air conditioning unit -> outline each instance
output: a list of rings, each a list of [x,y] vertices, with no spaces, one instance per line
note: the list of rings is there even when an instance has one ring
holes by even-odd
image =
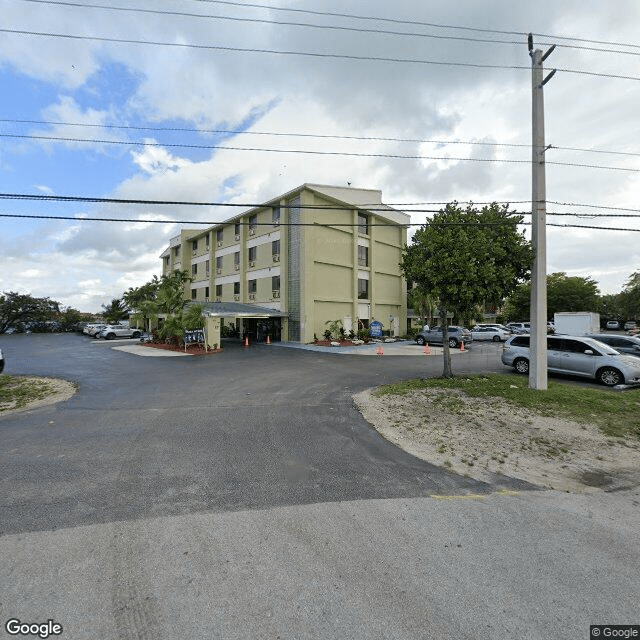
[[[204,301],[207,302],[209,302],[210,301],[208,297],[205,297]]]
[[[278,290],[273,290],[272,295],[273,298],[280,298],[280,291]]]
[[[205,252],[209,252],[210,248],[210,246],[208,245],[206,245],[205,250]]]
[[[218,303],[220,303],[222,301],[221,298],[216,298],[215,302]]]
[[[249,300],[255,300],[256,298],[256,294],[254,293],[250,293],[248,296]]]
[[[216,271],[217,274],[221,274],[222,273],[222,269],[221,268],[217,268]]]
[[[240,266],[239,264],[235,264],[234,266],[236,271],[239,271],[240,270]]]
[[[255,261],[250,261],[249,263],[249,267],[255,267]]]
[[[217,244],[218,247],[221,247],[223,245],[223,241],[218,241]]]
[[[280,255],[278,254],[273,254],[272,256],[273,262],[279,262],[280,260]]]
[[[249,235],[251,235],[251,236],[255,235],[256,230],[254,229],[256,228],[250,228],[249,231]]]
[[[234,296],[234,301],[239,301],[240,299],[240,295],[236,294]]]
[[[240,234],[236,234],[235,236],[235,240],[238,241],[240,240]]]
[[[274,221],[273,224],[274,227],[279,227],[280,225],[280,221],[278,220],[276,221]]]

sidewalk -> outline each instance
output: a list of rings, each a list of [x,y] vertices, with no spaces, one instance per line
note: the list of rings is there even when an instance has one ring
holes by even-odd
[[[289,342],[276,342],[272,343],[271,347],[281,347],[301,349],[329,354],[373,356],[379,355],[378,350],[382,348],[384,355],[393,356],[416,356],[425,357],[425,347],[417,344],[413,341],[400,341],[402,342],[384,343],[371,343],[367,345],[362,345],[350,347],[331,347],[319,346],[312,344],[304,344]],[[443,348],[438,346],[429,346],[430,355],[435,356],[442,356]],[[451,356],[465,353],[456,348],[450,350]]]

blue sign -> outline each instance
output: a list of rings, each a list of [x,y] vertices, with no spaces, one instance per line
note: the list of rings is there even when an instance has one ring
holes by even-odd
[[[382,335],[382,330],[383,326],[381,322],[377,321],[373,321],[370,325],[370,333],[371,337],[381,337]]]

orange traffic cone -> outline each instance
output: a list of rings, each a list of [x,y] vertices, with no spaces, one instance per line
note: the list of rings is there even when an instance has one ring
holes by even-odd
[[[271,344],[270,337],[268,334],[267,337],[266,344],[269,345]]]
[[[430,348],[428,344],[425,344],[424,349],[424,351],[425,355],[430,356],[431,354]]]
[[[463,352],[465,351],[464,342],[461,342],[460,351]]]
[[[379,346],[377,351],[377,355],[380,356],[384,355],[384,350],[382,346]]]
[[[249,340],[248,336],[245,336],[245,342],[244,346],[247,347],[249,346]]]

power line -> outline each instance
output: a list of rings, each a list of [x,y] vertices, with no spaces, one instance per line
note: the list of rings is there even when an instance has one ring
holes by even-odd
[[[309,57],[321,59],[341,59],[355,61],[367,61],[412,64],[446,66],[462,68],[476,68],[510,70],[530,70],[530,66],[516,65],[505,65],[431,60],[408,58],[329,53],[295,51],[210,45],[114,38],[82,35],[51,33],[12,29],[0,29],[0,33],[7,33],[40,37],[48,37],[78,40],[159,46],[240,53],[255,53]],[[556,71],[594,77],[640,81],[640,77],[617,74],[562,68],[557,68]]]
[[[373,157],[403,159],[424,159],[448,161],[496,162],[504,162],[525,164],[531,160],[504,160],[492,158],[461,158],[451,157],[393,154],[327,151],[319,150],[283,149],[248,147],[238,147],[223,145],[211,145],[175,143],[162,143],[143,141],[127,141],[62,137],[56,136],[26,135],[0,133],[0,137],[23,139],[45,140],[78,143],[106,144],[132,146],[179,148],[207,150],[222,150],[301,154],[338,156],[357,157]]]
[[[218,207],[243,208],[247,209],[268,208],[266,203],[242,203],[183,201],[112,198],[85,196],[75,196],[39,194],[0,193],[0,200],[28,200],[50,202],[78,202],[131,205],[175,206]],[[547,215],[555,216],[601,218],[640,218],[640,214],[608,214],[604,215],[564,212],[548,212]],[[344,206],[330,205],[303,205],[300,209],[333,211],[344,210]],[[373,212],[389,212],[390,205],[382,206],[375,204],[367,205],[361,204],[357,208]],[[423,208],[417,209],[407,209],[408,213],[438,213],[440,209]],[[420,204],[443,205],[451,204],[451,202],[433,202],[429,203],[405,203],[401,205],[395,204],[394,206],[414,207]],[[511,215],[531,215],[531,211],[513,211]],[[504,204],[528,203],[531,201],[504,201]],[[469,204],[502,204],[493,200],[492,202],[478,202]],[[579,206],[590,206],[596,208],[608,208],[595,205],[575,205]],[[640,210],[629,209],[629,211],[640,211]],[[273,223],[264,223],[268,225]]]
[[[440,35],[415,32],[398,31],[337,25],[328,25],[257,18],[217,15],[132,7],[110,6],[72,2],[59,0],[21,0],[26,2],[61,6],[131,12],[160,15],[221,20],[246,23],[268,24],[328,30],[387,35],[418,38],[475,42],[482,44],[503,44],[520,46],[523,44],[522,40],[501,40],[493,38],[476,38],[465,36]],[[624,51],[617,49],[564,44],[558,45],[564,48],[640,56],[640,51]],[[540,46],[550,46],[551,43],[540,42]]]
[[[496,147],[531,148],[531,144],[521,143],[508,143],[466,140],[455,140],[374,136],[362,136],[348,135],[258,131],[226,129],[214,129],[179,127],[159,127],[72,122],[5,118],[0,118],[0,122],[20,124],[30,124],[80,127],[104,129],[114,129],[161,132],[178,132],[204,134],[222,134],[304,138],[392,142],[449,145],[491,146]],[[580,152],[617,155],[635,157],[640,157],[640,152],[630,152],[601,149],[593,149],[550,145],[549,149]],[[29,1],[41,1],[39,0],[25,0]]]
[[[359,157],[420,160],[454,161],[523,164],[529,164],[531,160],[437,156],[381,153],[346,152],[317,150],[260,148],[256,147],[239,147],[224,145],[214,145],[175,143],[162,143],[143,141],[130,141],[78,138],[54,136],[0,133],[0,137],[19,139],[43,140],[87,144],[106,144],[126,146],[137,146],[167,148],[179,148],[203,150],[221,150],[314,155],[327,156]],[[640,172],[638,168],[621,167],[554,161],[546,161],[546,163],[554,165],[628,172]]]
[[[272,11],[280,11],[322,16],[337,17],[367,21],[376,21],[396,24],[415,25],[441,29],[461,30],[480,33],[491,33],[503,35],[510,35],[527,37],[528,32],[508,30],[502,30],[427,22],[421,21],[400,19],[376,16],[364,16],[351,14],[300,9],[253,3],[241,2],[226,0],[193,0],[211,4],[220,4],[232,6],[268,9]],[[640,45],[610,41],[605,41],[550,34],[532,33],[537,37],[607,45],[608,46],[620,46],[640,49]]]
[[[63,220],[78,222],[112,222],[165,224],[219,226],[228,223],[224,221],[174,220],[140,219],[95,217],[91,218],[81,218],[70,216],[47,216],[39,214],[0,214],[0,218]],[[359,224],[327,222],[323,223],[285,223],[281,222],[279,226],[288,227],[334,227],[357,228]],[[640,229],[621,228],[580,225],[546,223],[550,226],[568,228],[640,232]],[[478,226],[501,226],[505,224],[513,224],[525,226],[530,226],[530,222],[506,219],[500,222],[490,223],[477,223]],[[389,223],[369,223],[368,226],[385,227],[420,227],[425,223],[409,223],[405,224]],[[465,227],[475,223],[461,222],[459,223],[437,223],[440,226]],[[239,222],[244,226],[273,226],[273,222],[265,223],[259,223]]]

